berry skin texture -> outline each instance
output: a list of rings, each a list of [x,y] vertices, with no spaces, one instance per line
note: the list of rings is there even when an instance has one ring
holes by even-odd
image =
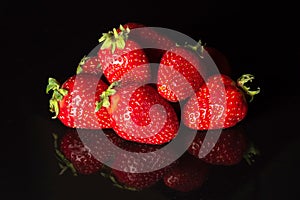
[[[221,130],[221,133],[215,130],[209,132],[203,131],[198,131],[196,136],[194,140],[188,150],[189,153],[199,159],[207,163],[214,165],[219,165],[228,166],[235,165],[241,162],[247,150],[248,146],[248,142],[244,130],[240,126],[236,126],[231,128]]]
[[[141,143],[154,144],[161,144],[166,143],[173,139],[177,134],[179,123],[177,116],[171,104],[161,97],[153,87],[148,85],[139,86],[132,84],[117,87],[114,95],[110,96],[110,100],[111,104],[108,110],[111,115],[113,121],[112,126],[116,133],[121,137],[127,140]]]
[[[100,65],[100,61],[97,56],[94,56],[90,57],[84,56],[81,60],[77,68],[77,74],[82,73],[86,73],[90,74],[101,75],[102,73],[102,69]]]
[[[66,126],[72,128],[102,129],[111,128],[111,118],[108,112],[104,107],[99,110],[95,112],[96,103],[100,100],[101,93],[107,89],[109,86],[96,76],[89,74],[78,74],[68,78],[60,87],[59,83],[53,78],[49,78],[49,83],[47,87],[47,92],[53,89],[53,95],[50,101],[50,111],[55,113],[55,116],[52,118],[57,118]]]
[[[170,152],[159,152],[157,151],[164,146],[158,145],[154,145],[144,144],[132,142],[128,142],[121,147],[127,152],[135,153],[139,154],[134,154],[120,153],[114,161],[113,166],[111,173],[114,178],[118,184],[124,188],[130,188],[134,190],[141,190],[152,186],[162,179],[165,173],[172,169],[173,163],[167,165],[163,162],[167,162],[166,158],[167,159],[172,159],[172,155],[168,156]],[[156,167],[166,165],[166,166],[159,168],[155,169]]]
[[[124,188],[130,188],[133,190],[140,190],[151,187],[152,186],[162,179],[162,178],[164,174],[163,170],[158,170],[153,172],[139,173],[133,173],[116,170],[113,170],[112,173],[116,180],[117,180],[118,184],[123,185]]]
[[[84,175],[93,174],[98,172],[103,168],[104,164],[107,165],[119,156],[119,152],[116,146],[121,148],[124,144],[125,140],[124,140],[117,135],[115,133],[112,129],[105,129],[101,130],[89,129],[76,129],[68,128],[65,133],[62,137],[58,146],[57,141],[57,134],[56,136],[55,145],[55,149],[58,160],[62,168],[61,175],[66,169],[70,169],[73,173],[73,175],[84,174]]]
[[[190,128],[198,130],[206,130],[213,129],[228,128],[234,126],[245,118],[248,110],[248,104],[246,100],[244,92],[236,86],[235,82],[229,77],[225,75],[213,75],[207,79],[206,84],[202,85],[195,95],[191,97],[185,105],[183,109],[183,123]]]
[[[165,52],[171,48],[176,46],[176,43],[168,37],[162,32],[152,27],[149,27],[139,23],[131,22],[127,23],[123,25],[124,29],[128,27],[131,31],[130,35],[131,39],[146,47],[144,50],[147,55],[148,58],[150,63],[160,63],[160,61]]]
[[[188,154],[184,154],[179,160],[177,164],[168,172],[164,175],[163,181],[166,186],[177,191],[184,192],[188,192],[201,188],[202,186],[206,181],[208,177],[209,173],[209,165],[202,161]]]
[[[95,158],[88,148],[83,144],[76,130],[77,129],[69,129],[66,133],[62,138],[60,144],[60,150],[67,160],[71,162],[75,169],[79,174],[87,175],[95,173],[99,171],[100,171],[103,166],[103,164]]]
[[[201,86],[204,82],[203,76],[205,75],[204,69],[205,69],[200,60],[200,56],[191,50],[185,47],[173,47],[164,54],[160,62],[160,65],[158,71],[158,77],[157,81],[159,94],[169,101],[174,102],[181,101],[189,97],[197,91]]]
[[[129,30],[121,27],[121,32],[118,32],[115,28],[114,30],[104,34],[99,40],[99,42],[103,42],[98,52],[98,57],[103,73],[107,79],[110,84],[116,81],[129,81],[136,82],[145,83],[149,81],[151,77],[151,72],[149,62],[147,57],[144,51],[138,43],[128,38],[130,34]]]

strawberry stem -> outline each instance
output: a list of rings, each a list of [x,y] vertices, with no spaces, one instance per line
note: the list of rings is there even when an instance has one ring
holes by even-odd
[[[256,148],[252,142],[249,145],[249,146],[247,150],[244,154],[243,156],[247,163],[250,165],[255,162],[255,161],[254,157],[260,155],[260,151]]]
[[[112,181],[113,185],[114,186],[119,188],[122,189],[133,191],[136,191],[139,190],[133,187],[130,187],[123,184],[118,183],[118,182],[113,175],[109,175],[109,176],[108,178]]]
[[[103,33],[101,38],[98,40],[100,44],[102,42],[101,50],[106,49],[111,49],[111,53],[113,54],[116,49],[116,48],[123,49],[125,48],[125,42],[128,38],[128,33],[129,35],[130,30],[127,26],[126,30],[121,24],[119,28],[120,32],[118,34],[118,32],[114,27],[113,31],[109,31],[108,33]]]
[[[100,96],[101,101],[96,102],[96,105],[95,112],[99,111],[102,107],[102,106],[106,108],[108,108],[110,105],[109,97],[115,94],[116,93],[116,89],[115,91],[114,87],[118,86],[120,82],[118,81],[114,82],[106,89],[108,90],[103,91]]]
[[[80,61],[77,67],[76,74],[80,74],[82,71],[82,67],[90,57],[84,56]]]
[[[204,46],[205,45],[203,45],[201,40],[199,40],[196,45],[191,45],[187,43],[185,43],[184,47],[191,49],[193,51],[201,57],[199,58],[203,58]],[[177,46],[179,46],[178,44]]]
[[[137,189],[132,187],[129,187],[125,185],[118,183],[118,182],[115,178],[111,172],[111,168],[105,168],[101,169],[104,170],[99,174],[105,178],[110,180],[113,184],[113,186],[117,187],[121,189],[124,189],[133,191],[137,191]]]
[[[61,170],[59,174],[60,175],[61,175],[68,169],[70,169],[74,176],[77,176],[77,174],[76,170],[71,162],[65,158],[65,156],[60,152],[58,148],[58,144],[57,142],[58,138],[57,134],[53,133],[52,136],[53,134],[54,142],[54,147],[57,159],[58,159],[60,168],[61,168]]]
[[[46,93],[49,94],[50,91],[53,90],[52,98],[49,101],[50,112],[54,112],[55,114],[56,115],[51,118],[53,119],[57,117],[59,113],[59,106],[58,102],[62,100],[64,96],[68,94],[68,92],[66,89],[60,88],[60,85],[58,81],[53,78],[49,78],[48,80],[48,84],[46,89]]]
[[[251,90],[251,88],[245,85],[246,83],[251,82],[252,82],[252,81],[255,77],[253,75],[249,74],[243,74],[239,79],[238,77],[237,83],[239,87],[243,89],[243,91],[245,91],[250,97],[249,103],[250,102],[252,102],[255,95],[259,93],[260,93],[260,89],[258,86],[256,90]]]

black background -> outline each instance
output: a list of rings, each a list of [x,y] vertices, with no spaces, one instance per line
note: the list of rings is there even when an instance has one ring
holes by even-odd
[[[286,2],[264,4],[251,1],[244,2],[234,1],[207,1],[188,1],[163,3],[152,1],[129,3],[124,1],[74,2],[67,4],[36,1],[12,2],[4,2],[1,6],[1,75],[1,90],[2,122],[4,122],[1,156],[1,193],[9,195],[13,199],[19,196],[34,199],[104,199],[109,198],[115,199],[203,199],[290,199],[298,193],[295,183],[299,178],[299,138],[298,121],[299,105],[300,43],[298,27],[300,17],[295,5]],[[49,96],[45,94],[45,87],[50,76],[62,81],[75,72],[76,67],[82,56],[87,54],[97,45],[97,41],[103,32],[126,22],[138,22],[151,26],[168,28],[184,33],[196,40],[200,39],[222,51],[228,58],[233,70],[233,79],[244,73],[251,73],[255,75],[257,84],[261,87],[261,92],[250,106],[250,111],[246,120],[247,132],[263,153],[257,163],[250,167],[244,164],[221,171],[205,189],[188,194],[180,194],[162,190],[159,186],[155,188],[135,193],[116,189],[107,181],[98,176],[74,177],[70,175],[57,176],[58,169],[53,150],[51,133],[65,130],[59,122],[50,120],[51,115],[48,111],[48,102]]]

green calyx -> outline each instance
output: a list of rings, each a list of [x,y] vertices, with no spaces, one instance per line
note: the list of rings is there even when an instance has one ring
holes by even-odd
[[[121,189],[133,191],[138,191],[138,189],[136,188],[127,186],[123,184],[118,183],[118,182],[113,175],[109,172],[101,172],[100,174],[105,178],[109,179],[113,184],[113,186],[114,186]]]
[[[260,155],[260,151],[256,148],[252,142],[251,142],[247,150],[244,154],[243,156],[246,161],[249,165],[252,165],[255,161],[255,157]]]
[[[90,57],[84,56],[80,61],[77,67],[76,73],[79,74],[82,72],[82,67]]]
[[[259,93],[260,93],[260,89],[258,86],[256,90],[251,90],[251,88],[250,87],[245,85],[247,83],[252,82],[255,77],[253,75],[249,74],[245,74],[243,75],[239,78],[238,78],[237,82],[238,86],[250,96],[250,98],[249,102],[253,101],[254,96]]]
[[[120,32],[118,33],[116,29],[114,27],[113,31],[109,31],[108,33],[103,33],[101,38],[98,40],[100,44],[102,41],[103,43],[101,47],[102,51],[104,49],[109,49],[110,47],[112,54],[113,54],[117,47],[119,49],[124,49],[125,47],[125,41],[127,40],[130,30],[127,26],[126,30],[121,24],[119,28]]]
[[[110,105],[109,97],[115,94],[116,93],[116,89],[115,91],[114,87],[119,85],[119,81],[115,81],[117,82],[113,82],[107,89],[108,90],[103,91],[100,96],[100,101],[95,103],[97,104],[96,105],[95,112],[99,111],[102,107],[108,108]]]
[[[60,175],[62,175],[66,170],[70,169],[73,175],[76,176],[78,175],[76,170],[71,162],[65,158],[65,157],[58,148],[58,141],[57,143],[58,138],[57,134],[53,133],[52,136],[53,134],[54,142],[54,147],[56,158],[57,158],[59,162],[59,166],[61,170],[59,174]]]
[[[68,94],[68,92],[66,89],[60,88],[60,84],[59,83],[56,79],[52,78],[49,78],[48,80],[48,84],[46,89],[46,93],[49,94],[50,91],[53,91],[52,97],[49,101],[50,112],[56,113],[54,114],[56,115],[51,118],[55,119],[58,116],[59,112],[59,101],[61,101],[62,100],[64,96]]]
[[[191,45],[187,43],[184,44],[184,48],[185,47],[192,50],[193,51],[197,54],[198,54],[200,58],[203,58],[204,46],[201,40],[200,40],[195,44],[197,45]],[[176,44],[176,46],[180,46],[181,45]]]

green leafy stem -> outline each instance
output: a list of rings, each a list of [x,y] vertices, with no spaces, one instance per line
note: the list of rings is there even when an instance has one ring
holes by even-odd
[[[124,49],[125,47],[125,43],[128,38],[128,33],[129,35],[130,30],[127,26],[127,28],[124,28],[121,24],[119,28],[120,32],[118,34],[118,32],[114,27],[113,31],[109,31],[108,33],[103,33],[101,38],[98,40],[100,44],[102,42],[101,50],[106,49],[111,49],[112,54],[115,52],[116,48],[120,49]]]
[[[57,117],[59,113],[59,101],[61,101],[62,100],[64,96],[68,94],[68,90],[61,88],[59,82],[55,79],[53,78],[49,78],[48,80],[48,84],[46,89],[46,93],[49,94],[50,91],[53,91],[52,97],[49,101],[49,105],[50,109],[51,112],[55,113],[55,116],[51,117],[54,118],[52,119],[57,118]]]
[[[243,156],[246,161],[249,165],[252,165],[255,161],[255,157],[260,155],[260,151],[259,150],[253,143],[254,142],[250,142],[250,143],[247,150],[244,154]]]
[[[106,89],[108,90],[103,91],[100,96],[101,101],[96,102],[96,105],[95,112],[99,111],[102,107],[108,108],[110,105],[109,97],[115,94],[116,92],[117,91],[113,88],[119,85],[121,83],[118,81],[115,82],[114,82]]]
[[[58,138],[57,134],[53,133],[52,136],[53,134],[54,142],[54,147],[56,156],[59,162],[59,166],[61,169],[60,173],[58,174],[61,175],[68,169],[70,169],[73,175],[76,176],[78,175],[76,170],[72,163],[67,159],[65,157],[58,148]]]
[[[260,93],[260,89],[258,86],[256,90],[251,90],[251,88],[250,87],[245,85],[246,83],[251,82],[252,82],[255,77],[253,75],[249,74],[244,74],[239,78],[238,78],[237,82],[238,86],[250,96],[250,98],[249,102],[253,101],[254,96],[259,93]]]

